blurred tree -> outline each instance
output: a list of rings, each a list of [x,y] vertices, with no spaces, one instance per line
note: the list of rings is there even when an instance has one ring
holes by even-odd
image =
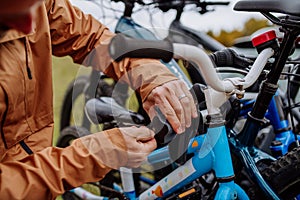
[[[222,31],[218,34],[220,35],[216,35],[211,31],[209,31],[208,34],[223,44],[228,47],[232,46],[235,40],[235,39],[246,36],[250,36],[252,34],[256,31],[262,28],[271,26],[267,20],[263,20],[252,18],[251,17],[245,24],[242,30],[236,30],[230,31],[220,30]]]

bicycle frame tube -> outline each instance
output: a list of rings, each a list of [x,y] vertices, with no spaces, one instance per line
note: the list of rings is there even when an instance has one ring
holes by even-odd
[[[123,190],[125,195],[130,199],[135,199],[136,194],[135,191],[134,182],[133,178],[132,169],[123,167],[121,167],[120,170],[120,172],[122,183],[126,183],[127,184],[123,184]]]
[[[179,167],[173,171],[168,175],[162,179],[139,196],[138,199],[145,200],[155,199],[159,198],[166,197],[172,194],[177,190],[183,187],[187,184],[199,177],[203,174],[208,173],[212,165],[211,159],[211,154],[208,154],[203,158],[200,160],[204,163],[203,164],[200,168],[196,168],[195,163],[198,163],[197,159],[195,156],[188,161],[183,165]]]
[[[288,152],[290,146],[295,140],[294,134],[289,125],[289,121],[285,118],[282,107],[283,107],[281,100],[281,98],[278,94],[278,92],[276,92],[271,101],[266,116],[267,120],[268,118],[273,126],[273,128],[275,133],[275,137],[274,141],[270,147],[272,154],[276,157],[282,156]],[[299,136],[296,137],[300,138]]]
[[[290,146],[295,140],[294,134],[289,125],[289,122],[284,115],[283,110],[283,106],[281,101],[281,97],[279,95],[277,91],[276,93],[272,98],[269,106],[265,116],[267,118],[266,119],[270,120],[270,124],[271,124],[275,133],[275,137],[273,142],[270,147],[273,156],[277,157],[281,156],[285,154],[289,151]],[[246,118],[247,113],[250,112],[255,101],[256,100],[247,100],[243,101],[242,99],[242,105],[246,108],[241,110],[239,115],[242,117],[245,116]],[[300,140],[300,136],[296,136],[299,138]]]
[[[157,183],[140,195],[139,199],[158,199],[163,197],[167,197],[198,178],[212,170],[214,171],[220,187],[219,188],[215,199],[230,199],[237,197],[240,199],[248,199],[248,197],[242,189],[234,183],[234,173],[226,130],[224,123],[223,117],[220,112],[216,113],[217,110],[214,104],[208,103],[207,107],[209,116],[207,123],[208,124],[207,133],[196,137],[190,141],[187,149],[187,153],[194,153],[193,157],[183,165],[179,167]],[[204,90],[205,98],[208,99],[214,91],[211,89],[207,88]],[[154,160],[153,156],[158,159],[164,161],[160,158],[156,156],[158,155],[151,153],[148,160]],[[164,148],[164,151],[172,151],[172,149]],[[211,115],[210,113],[215,113]]]
[[[248,112],[250,112],[255,101],[255,99],[250,99],[252,100],[247,99],[247,100],[242,99],[241,102],[242,108],[240,112],[239,111],[239,116],[242,117],[247,117]]]
[[[138,199],[148,200],[155,199],[159,199],[165,197],[167,197],[196,179],[212,170],[214,170],[219,181],[220,185],[215,199],[232,199],[232,197],[237,197],[240,199],[248,199],[246,193],[237,185],[233,182],[234,174],[227,138],[225,125],[209,128],[207,134],[199,136],[191,140],[188,149],[188,153],[194,153],[193,157],[183,165],[179,167],[172,172],[140,195]],[[149,155],[150,159],[154,161],[152,157],[155,152]]]

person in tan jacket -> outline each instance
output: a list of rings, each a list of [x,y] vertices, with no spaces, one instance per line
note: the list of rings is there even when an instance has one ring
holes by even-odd
[[[122,166],[129,167],[137,167],[144,161],[149,153],[156,148],[153,131],[145,127],[136,127],[113,129],[97,133],[76,140],[67,148],[52,147],[53,125],[52,61],[51,56],[63,56],[70,55],[76,63],[83,63],[87,55],[94,68],[102,71],[117,80],[121,79],[129,84],[139,92],[143,100],[145,109],[152,118],[155,114],[153,106],[158,106],[166,116],[177,133],[182,133],[191,123],[191,119],[197,116],[196,110],[192,97],[184,83],[172,75],[159,61],[150,59],[133,59],[127,58],[118,63],[112,62],[107,52],[107,44],[114,35],[103,25],[89,15],[84,15],[78,8],[74,7],[66,0],[2,0],[0,8],[0,132],[0,199],[53,199],[65,191],[87,182],[101,180],[112,168],[116,169]],[[184,94],[187,98],[177,99]]]

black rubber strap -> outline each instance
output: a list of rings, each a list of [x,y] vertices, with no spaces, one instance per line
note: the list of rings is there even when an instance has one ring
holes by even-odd
[[[235,175],[231,175],[233,176],[225,177],[218,177],[216,178],[219,183],[224,183],[232,181],[235,179]]]

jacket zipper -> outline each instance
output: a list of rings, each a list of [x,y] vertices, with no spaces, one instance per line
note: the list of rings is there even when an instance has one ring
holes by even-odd
[[[32,79],[32,75],[31,70],[29,66],[28,55],[27,43],[27,39],[25,36],[24,42],[25,48],[25,52],[26,66],[27,74],[29,79],[31,80]]]
[[[34,154],[33,153],[33,152],[30,148],[24,141],[25,140],[20,141],[19,143],[21,146],[25,151],[28,155]]]
[[[5,137],[3,128],[6,120],[8,109],[8,98],[6,93],[5,95],[5,102],[7,106],[6,110],[4,111],[2,120],[1,121],[1,125],[0,129],[1,133],[1,137],[3,141],[4,145],[6,149],[8,148],[7,143]],[[25,52],[26,65],[28,78],[31,80],[32,79],[32,75],[31,70],[29,66],[28,55],[27,43],[27,39],[25,36],[24,40]],[[31,151],[25,151],[29,154],[30,154],[33,152],[29,149]],[[22,144],[20,145],[24,148],[22,145]],[[26,148],[24,149],[26,150]]]
[[[24,42],[25,49],[25,53],[26,65],[27,75],[30,80],[32,79],[32,75],[31,70],[29,66],[28,55],[29,57],[28,53],[27,42],[27,37],[25,37]],[[33,152],[30,148],[24,141],[25,140],[20,141],[19,143],[21,146],[25,151],[27,153],[30,155],[34,153]]]
[[[2,120],[1,121],[1,135],[4,145],[6,149],[8,148],[5,137],[4,132],[4,130],[3,129],[7,114],[8,110],[8,98],[6,93],[5,96],[5,102],[7,106],[6,110],[4,111]]]

